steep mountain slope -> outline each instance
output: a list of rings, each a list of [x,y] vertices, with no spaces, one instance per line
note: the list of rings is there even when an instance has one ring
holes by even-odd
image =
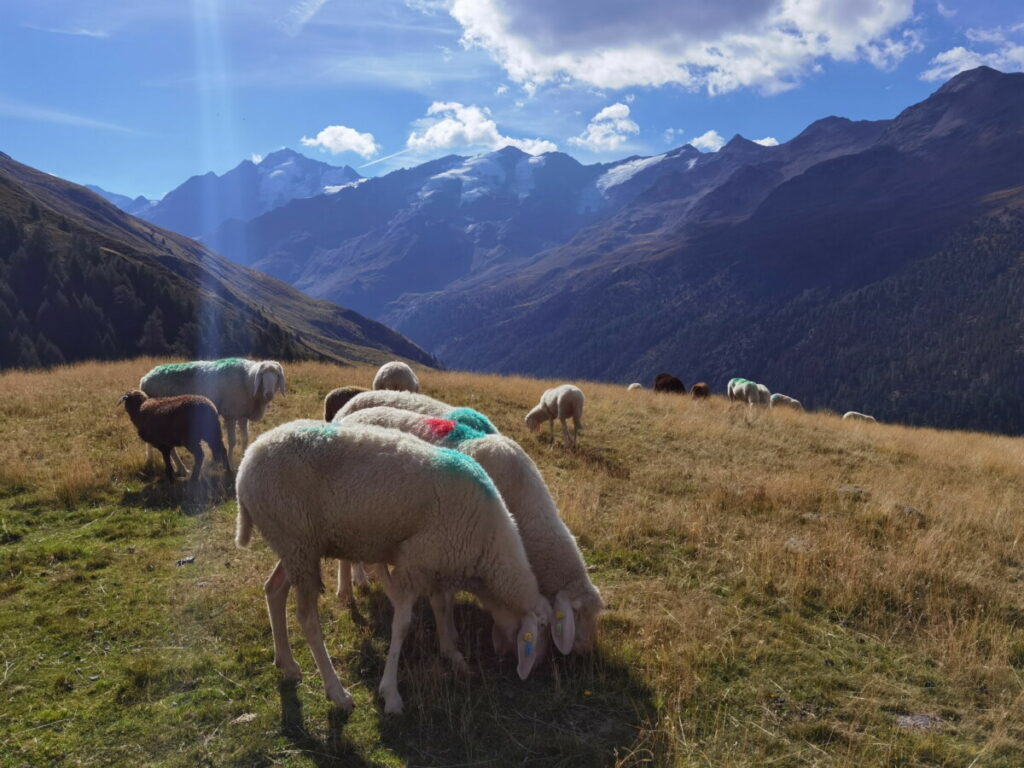
[[[692,171],[708,174],[721,165],[720,182],[699,189],[681,173],[665,176],[607,221],[580,231],[565,247],[470,278],[435,295],[402,297],[383,316],[456,366],[550,376],[585,376],[620,380],[647,379],[662,369],[721,384],[732,375],[752,376],[813,406],[865,410],[887,419],[1014,431],[1024,429],[1024,413],[1006,388],[1024,375],[1020,342],[1024,290],[1020,278],[1024,237],[1024,76],[981,68],[960,75],[892,121],[865,125],[833,120],[816,124],[784,146],[756,149],[736,140]],[[808,162],[807,143],[829,157]],[[1003,392],[1003,407],[993,408],[993,390]]]
[[[286,204],[295,199],[312,197],[338,190],[346,185],[358,183],[362,177],[349,166],[337,167],[311,159],[289,149],[282,149],[266,156],[258,164],[248,159],[220,177],[213,172],[192,177],[147,208],[139,211],[139,216],[156,225],[193,237],[205,236],[232,219],[247,220]]]
[[[213,356],[247,354],[371,361],[400,356],[430,365],[437,362],[417,346],[379,323],[325,301],[311,299],[279,281],[230,262],[189,239],[135,219],[86,189],[20,164],[0,152],[0,367],[46,364],[92,358],[115,358],[145,353]]]

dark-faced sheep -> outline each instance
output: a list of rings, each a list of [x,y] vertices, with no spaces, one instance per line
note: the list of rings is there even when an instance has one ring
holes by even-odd
[[[709,397],[711,393],[709,385],[705,382],[700,382],[693,385],[690,392],[691,396],[696,399],[699,398],[705,398]]]
[[[341,408],[342,408],[352,399],[359,394],[368,391],[366,388],[354,386],[347,386],[334,389],[325,397],[324,404],[324,420],[330,422]]]
[[[168,481],[174,483],[174,472],[171,461],[171,451],[180,446],[187,448],[194,458],[194,466],[189,481],[198,480],[203,463],[202,442],[207,442],[216,460],[221,461],[227,472],[232,471],[223,441],[218,413],[213,403],[205,397],[193,395],[185,395],[173,397],[151,398],[139,390],[130,390],[124,394],[118,402],[123,402],[140,438],[160,451],[164,460]]]
[[[682,381],[673,375],[666,373],[660,373],[655,377],[653,388],[655,392],[671,392],[685,394],[687,393],[687,389]]]

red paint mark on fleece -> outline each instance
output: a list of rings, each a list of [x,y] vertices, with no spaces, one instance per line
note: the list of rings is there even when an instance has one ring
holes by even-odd
[[[456,428],[456,422],[450,420],[429,418],[424,421],[430,434],[439,439],[443,439]]]

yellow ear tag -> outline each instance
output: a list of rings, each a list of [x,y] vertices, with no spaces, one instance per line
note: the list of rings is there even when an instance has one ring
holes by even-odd
[[[565,615],[563,611],[557,611],[555,615],[556,619],[560,620],[564,619]]]

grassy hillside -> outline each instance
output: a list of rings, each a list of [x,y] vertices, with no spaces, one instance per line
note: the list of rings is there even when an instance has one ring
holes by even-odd
[[[536,459],[608,602],[597,653],[586,659],[558,659],[524,682],[490,651],[489,624],[467,596],[458,610],[459,639],[475,673],[463,678],[438,659],[429,608],[421,604],[399,673],[406,714],[385,719],[376,695],[388,638],[390,611],[378,587],[360,595],[356,613],[340,609],[329,592],[321,604],[328,644],[340,675],[358,701],[350,718],[331,712],[290,608],[293,647],[307,677],[298,688],[278,683],[261,586],[275,559],[259,540],[250,551],[233,548],[234,505],[217,474],[199,494],[163,488],[116,399],[153,361],[141,360],[0,376],[0,697],[0,766],[51,765],[269,766],[518,765],[1021,766],[1024,762],[1024,483],[1024,440],[986,435],[844,423],[830,414],[748,413],[744,408],[587,383],[587,429],[575,454],[525,431],[521,418],[548,382],[421,370],[427,393],[484,411]],[[373,370],[305,363],[288,366],[290,396],[274,402],[263,426],[319,414],[324,393],[341,384],[368,384]]]

